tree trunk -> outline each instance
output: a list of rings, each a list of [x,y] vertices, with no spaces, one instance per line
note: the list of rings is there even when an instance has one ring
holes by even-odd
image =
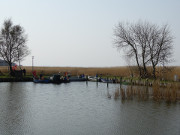
[[[14,76],[14,72],[12,68],[12,63],[11,62],[7,63],[9,64],[10,74],[12,76]]]
[[[142,73],[141,68],[139,64],[138,57],[136,52],[135,50],[136,60],[138,66],[139,72],[139,76],[142,77]]]
[[[147,78],[148,76],[147,68],[146,67],[145,63],[143,63],[143,78]]]
[[[157,66],[153,65],[153,78],[156,79],[156,67]]]
[[[143,49],[142,57],[143,67],[143,78],[147,78],[148,76],[148,72],[146,67],[145,58],[145,50]]]

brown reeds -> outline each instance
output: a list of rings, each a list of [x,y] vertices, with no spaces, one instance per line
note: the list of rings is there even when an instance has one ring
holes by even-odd
[[[84,67],[33,67],[34,71],[35,69],[37,73],[38,74],[43,72],[45,75],[50,75],[55,73],[64,72],[68,72],[72,74],[73,75],[85,74],[90,75],[94,75],[98,74],[107,75],[107,74],[111,76],[129,76],[129,69],[124,66],[125,67],[101,67],[103,68],[99,67],[100,68],[92,67],[86,67],[88,68]],[[25,68],[27,72],[25,73],[29,74],[32,74],[32,67],[30,66],[25,66],[21,67],[22,69]],[[6,66],[2,66],[1,68],[0,66],[0,71],[4,73],[8,73],[9,71],[8,72],[8,67]]]
[[[44,75],[50,75],[61,72],[68,72],[72,74],[73,75],[85,74],[90,75],[94,75],[99,74],[113,76],[129,77],[131,75],[129,67],[124,66],[120,67],[84,67],[40,67],[34,66],[33,69],[37,71],[37,74],[44,73]],[[160,72],[162,69],[162,67],[157,67],[158,75],[157,73],[157,78],[162,78],[165,80],[172,80],[174,79],[174,75],[177,75],[180,79],[180,67],[170,67],[168,68],[172,69],[166,72],[160,73]],[[32,66],[24,66],[20,67],[23,69],[25,68],[27,72],[25,73],[30,74],[32,74]],[[1,66],[0,69],[1,72],[4,73],[9,73],[8,67],[6,66]],[[139,84],[143,82],[140,80],[136,80],[136,81],[132,83],[136,84],[138,83]],[[134,71],[133,75],[135,76],[133,77],[138,77],[138,72]],[[148,67],[148,70],[152,69],[150,68],[152,67]]]
[[[120,94],[120,92],[119,88],[117,88],[114,93],[114,99],[115,99],[119,98]]]
[[[126,91],[126,95],[127,99],[132,99],[133,97],[133,88],[134,87],[130,86],[128,87],[127,87]]]
[[[125,90],[122,88],[120,88],[120,93],[122,101],[123,99],[124,101],[126,97],[125,96]]]
[[[160,85],[160,81],[155,81],[153,84],[153,86],[149,88],[148,86],[127,86],[127,88],[121,88],[120,91],[120,95],[122,100],[131,100],[135,98],[139,100],[143,100],[144,101],[150,99],[149,97],[152,97],[153,100],[160,102],[161,101],[165,101],[169,103],[171,102],[174,103],[179,100],[180,100],[180,84],[178,83],[171,83],[166,86],[162,87]],[[117,98],[119,94],[118,91],[115,91],[115,98]]]
[[[152,89],[153,93],[152,91],[153,98],[154,100],[159,101],[162,97],[162,93],[160,91],[160,86],[159,81],[156,81],[154,82],[153,83]]]
[[[147,100],[149,96],[146,89],[142,89],[139,87],[129,86],[128,85],[126,89],[121,88],[120,91],[121,99],[126,100],[124,99],[128,100],[132,100],[132,99],[137,97],[139,101],[140,100]]]
[[[175,83],[168,84],[165,88],[165,85],[164,87],[160,87],[160,83],[161,82],[157,81],[153,83],[153,88],[152,86],[153,90],[153,99],[157,101],[164,100],[167,102],[176,102],[178,100],[179,90],[179,84]]]

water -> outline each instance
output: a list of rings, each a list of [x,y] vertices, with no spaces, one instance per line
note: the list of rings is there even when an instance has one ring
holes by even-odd
[[[121,99],[114,99],[113,94],[115,90],[120,85],[110,84],[107,90],[107,85],[99,82],[97,86],[95,82],[89,82],[87,87],[85,82],[77,82],[57,85],[53,84],[36,84],[29,82],[25,83],[0,83],[0,134],[5,135],[81,135],[151,135],[180,135],[180,103],[173,104],[159,103],[149,100],[145,101],[131,100],[121,101]],[[107,94],[112,98],[108,98]]]

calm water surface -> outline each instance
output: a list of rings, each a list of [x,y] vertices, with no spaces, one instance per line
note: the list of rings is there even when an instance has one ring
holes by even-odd
[[[113,97],[114,90],[120,85],[110,84],[107,90],[106,84],[100,83],[97,85],[93,82],[89,82],[87,87],[85,82],[77,82],[57,85],[53,84],[35,84],[30,82],[28,83],[0,83],[0,135],[60,135],[58,134],[66,135],[180,135],[180,104],[179,102],[175,104],[158,103],[151,100],[145,101],[131,100],[127,100],[123,102],[119,99],[115,100]],[[108,92],[113,98],[108,98]]]

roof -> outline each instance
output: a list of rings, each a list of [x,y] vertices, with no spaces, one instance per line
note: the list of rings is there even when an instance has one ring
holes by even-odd
[[[0,60],[0,66],[8,66],[8,63],[5,61],[1,59]],[[17,65],[14,63],[12,63],[12,66]]]

